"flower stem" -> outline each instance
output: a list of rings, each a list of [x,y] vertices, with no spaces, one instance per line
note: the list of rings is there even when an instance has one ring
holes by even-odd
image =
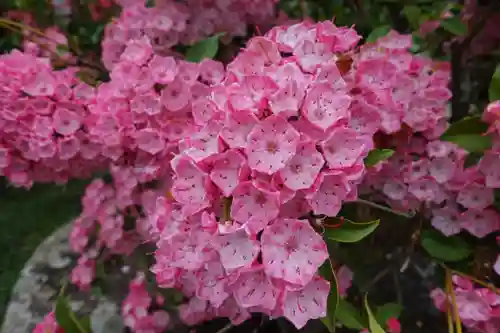
[[[353,202],[363,204],[377,209],[393,214],[410,219],[415,215],[408,214],[403,212],[396,211],[386,206],[381,205],[370,201],[359,198]]]
[[[457,305],[456,300],[455,294],[453,288],[452,276],[452,272],[451,270],[447,268],[446,271],[446,282],[448,286],[451,299],[452,308],[455,322],[455,329],[456,333],[462,333],[462,327]]]

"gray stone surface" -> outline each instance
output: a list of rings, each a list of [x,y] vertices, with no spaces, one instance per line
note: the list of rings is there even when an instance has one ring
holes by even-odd
[[[36,324],[41,321],[46,314],[52,310],[61,286],[66,280],[69,273],[76,263],[77,256],[71,252],[68,242],[71,225],[69,224],[58,230],[44,241],[36,250],[23,269],[11,295],[11,299],[6,311],[0,333],[31,333]],[[96,297],[89,293],[80,292],[73,287],[69,287],[68,292],[72,301],[71,306],[81,315],[90,315],[92,320],[93,333],[123,333],[123,326],[119,306],[111,301],[104,297]]]

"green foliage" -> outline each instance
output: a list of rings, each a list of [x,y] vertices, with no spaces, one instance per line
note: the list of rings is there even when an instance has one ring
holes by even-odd
[[[447,237],[436,231],[432,230],[426,230],[422,232],[421,239],[421,245],[431,256],[439,260],[447,262],[452,262],[464,260],[471,255],[472,251],[468,244],[463,239],[458,236]]]
[[[319,271],[320,275],[330,282],[330,292],[328,297],[327,306],[327,316],[320,319],[323,323],[328,329],[331,333],[335,332],[335,323],[336,313],[339,303],[338,283],[329,259],[320,267]]]
[[[373,166],[382,161],[384,161],[388,159],[394,154],[394,150],[390,149],[374,149],[369,152],[369,153],[367,157],[365,158],[364,162],[367,167],[369,167]]]
[[[377,321],[380,325],[385,326],[387,322],[390,318],[394,318],[398,319],[400,316],[403,309],[403,308],[400,304],[394,303],[388,303],[378,307],[375,314],[375,317]]]
[[[491,82],[489,88],[489,100],[492,101],[500,100],[500,64],[498,64],[492,77]]]
[[[37,184],[28,191],[20,188],[7,188],[3,181],[0,187],[1,194],[0,207],[0,261],[1,272],[0,277],[0,322],[8,301],[12,287],[18,278],[19,272],[39,244],[56,229],[69,221],[81,212],[80,200],[87,182],[75,181],[64,186],[46,185]]]
[[[369,328],[371,333],[385,333],[385,332],[376,319],[371,310],[369,305],[367,296],[366,294],[364,302],[366,311],[368,316],[368,320]]]
[[[335,228],[326,228],[325,233],[325,237],[330,240],[346,243],[352,243],[357,242],[361,240],[373,232],[379,225],[380,221],[378,220],[362,223],[356,223],[346,219],[344,219],[344,223],[340,226]]]
[[[224,33],[220,33],[210,37],[204,40],[198,42],[191,46],[186,52],[185,57],[187,61],[195,62],[199,62],[205,58],[212,59],[216,56],[219,46],[219,41],[220,37],[224,35]]]
[[[484,123],[479,116],[470,116],[472,117],[467,117],[459,121],[452,124],[445,133],[441,136],[441,140],[455,143],[460,147],[470,152],[482,152],[491,148],[492,144],[491,137],[485,135],[488,128],[488,124]]]
[[[339,302],[336,313],[336,319],[346,327],[350,329],[357,330],[361,330],[367,326],[367,324],[356,307],[352,304],[346,300],[342,299]]]
[[[462,36],[463,36],[467,35],[468,31],[468,27],[464,24],[459,16],[454,16],[449,18],[448,18],[441,21],[441,27],[447,31],[455,35]]]
[[[78,318],[71,308],[68,298],[67,298],[61,293],[57,299],[56,304],[55,311],[55,315],[57,323],[64,329],[65,333],[91,333],[90,319],[86,318]]]
[[[417,30],[419,27],[422,11],[419,6],[413,5],[408,5],[403,8],[403,12],[405,15],[411,28]]]
[[[382,37],[388,34],[391,29],[391,27],[387,25],[383,25],[376,28],[367,36],[366,41],[367,43],[371,43],[376,42],[378,38]]]

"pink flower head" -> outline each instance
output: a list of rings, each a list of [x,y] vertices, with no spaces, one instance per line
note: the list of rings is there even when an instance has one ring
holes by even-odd
[[[289,320],[299,329],[305,326],[309,319],[314,319],[326,317],[327,301],[330,289],[330,284],[325,280],[319,277],[314,277],[303,289],[295,291],[285,291],[285,296],[283,302],[283,315]]]
[[[87,290],[90,288],[91,284],[94,279],[95,275],[95,267],[96,265],[95,260],[90,259],[85,256],[79,257],[79,259],[76,267],[72,270],[71,275],[71,282],[76,285],[83,290]]]
[[[325,244],[321,236],[315,232],[313,228],[306,221],[290,219],[281,219],[276,221],[265,229],[262,236],[262,249],[263,263],[267,274],[272,277],[282,279],[287,282],[299,285],[306,285],[312,279],[320,265],[328,258],[328,252]]]
[[[172,57],[163,57],[156,55],[154,55],[148,64],[149,69],[151,72],[152,76],[156,83],[163,84],[169,84],[173,82],[178,72],[178,68],[175,59]]]
[[[260,250],[260,246],[258,241],[251,238],[244,230],[240,230],[233,233],[218,236],[217,243],[217,249],[221,258],[221,262],[225,269],[229,271],[239,268],[246,267],[250,267],[255,260]]]
[[[285,185],[292,190],[306,189],[312,186],[324,164],[324,160],[322,154],[317,151],[315,144],[311,141],[304,141],[306,142],[301,142],[297,148],[296,154],[279,173]]]
[[[147,37],[142,37],[141,39],[129,41],[124,51],[121,56],[121,60],[129,62],[134,63],[139,66],[143,65],[147,63],[153,51],[152,47]]]
[[[202,210],[210,205],[208,194],[206,188],[207,174],[198,168],[190,158],[184,155],[180,155],[172,161],[173,169],[177,176],[173,183],[171,191],[172,195],[180,204],[184,205],[183,208],[184,213],[188,215],[192,215]]]
[[[393,317],[392,317],[387,320],[386,325],[390,333],[401,333],[401,325],[398,319]]]
[[[231,216],[234,220],[245,224],[249,232],[255,234],[264,228],[267,224],[278,216],[279,212],[279,193],[271,189],[269,185],[259,182],[246,181],[239,184],[233,193],[233,201],[231,207]]]
[[[166,87],[166,88],[162,90],[161,97],[162,104],[170,111],[180,111],[188,105],[191,94],[188,83],[178,78],[177,78]]]
[[[500,229],[500,217],[499,213],[492,209],[486,209],[479,211],[469,210],[464,213],[459,217],[459,221],[462,228],[466,230],[473,235],[479,238],[482,238],[493,232],[494,232]]]
[[[232,286],[234,290],[233,294],[235,299],[241,307],[246,308],[257,307],[261,307],[272,311],[276,306],[278,299],[279,291],[273,284],[270,279],[265,273],[263,266],[255,266],[246,271],[241,273],[237,281]]]
[[[359,136],[353,130],[345,128],[340,128],[333,130],[327,140],[322,143],[323,154],[329,167],[333,169],[344,169],[352,166],[362,157],[366,156],[368,148],[366,140]]]
[[[38,323],[35,328],[34,327],[33,333],[65,333],[62,327],[59,326],[56,320],[54,312],[51,312],[45,316],[42,322]]]
[[[493,194],[493,189],[482,186],[476,183],[474,183],[464,188],[458,193],[457,198],[457,202],[466,208],[471,209],[477,210],[481,210],[493,204],[494,199]]]
[[[317,180],[314,188],[311,189],[306,195],[309,204],[312,208],[315,214],[324,214],[328,216],[336,216],[340,209],[343,201],[351,190],[351,188],[344,174],[335,172],[333,173],[328,173],[320,176]]]
[[[249,134],[247,139],[246,152],[250,168],[263,173],[272,174],[284,167],[287,162],[294,156],[299,142],[299,133],[283,118],[279,116],[270,116],[258,124]]]
[[[244,180],[248,172],[245,172],[245,164],[246,160],[244,156],[236,150],[227,150],[226,152],[222,153],[215,157],[212,163],[213,167],[210,173],[210,178],[221,190],[226,197],[231,196],[236,187]]]
[[[333,126],[343,119],[347,119],[349,116],[349,108],[352,98],[344,92],[340,91],[336,92],[332,90],[329,84],[323,83],[321,84],[315,84],[311,90],[310,89],[305,99],[302,111],[306,119],[314,125],[323,130],[325,130]]]

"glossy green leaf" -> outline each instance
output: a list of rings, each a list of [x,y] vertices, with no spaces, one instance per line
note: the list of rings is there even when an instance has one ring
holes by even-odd
[[[433,258],[447,262],[460,261],[465,259],[471,255],[472,251],[468,244],[461,238],[457,236],[447,237],[436,231],[426,230],[422,232],[421,239],[421,245]]]
[[[58,324],[64,329],[65,333],[91,333],[86,326],[90,326],[85,319],[83,324],[77,317],[71,308],[68,299],[63,295],[59,295],[56,302],[55,313],[55,317]]]
[[[489,125],[482,121],[479,116],[470,116],[472,117],[467,117],[457,122],[453,123],[441,137],[441,140],[455,143],[460,147],[470,152],[482,152],[491,148],[492,144],[491,136],[485,135]]]
[[[344,223],[340,226],[335,228],[326,228],[325,233],[326,238],[336,241],[340,242],[349,243],[357,242],[361,240],[370,234],[379,226],[380,220],[377,220],[364,223],[356,223],[346,219],[344,219]]]
[[[403,8],[403,12],[407,19],[411,27],[411,28],[416,29],[419,27],[420,18],[421,14],[421,10],[420,7],[412,5],[408,5]]]
[[[486,135],[472,134],[470,135],[458,135],[454,137],[447,140],[446,141],[452,142],[469,152],[483,152],[492,148],[492,138]]]
[[[369,328],[371,333],[385,333],[385,332],[376,319],[371,310],[368,301],[367,294],[364,301],[365,305],[365,308],[368,316],[368,320]]]
[[[376,319],[380,325],[385,326],[387,322],[390,318],[394,318],[398,319],[403,309],[403,308],[400,304],[394,303],[387,303],[377,308],[375,315]]]
[[[340,299],[337,309],[336,314],[336,319],[346,327],[350,329],[361,330],[367,326],[360,313],[356,307],[349,302],[343,299]]]
[[[489,100],[492,101],[500,100],[500,64],[498,65],[497,65],[496,69],[492,77],[489,88]]]
[[[215,35],[204,40],[198,42],[191,46],[187,51],[185,57],[187,61],[195,62],[199,62],[205,58],[212,59],[216,56],[219,46],[219,39],[224,33],[219,34]]]
[[[364,162],[367,167],[370,167],[375,165],[380,162],[388,159],[394,154],[394,150],[390,149],[374,149],[369,152],[368,156],[364,159]]]
[[[463,36],[467,35],[468,31],[468,29],[467,25],[462,22],[460,17],[458,16],[453,16],[453,17],[445,19],[441,21],[441,27],[447,31],[455,35]]]
[[[377,39],[384,36],[388,34],[391,29],[391,27],[387,25],[386,25],[375,28],[367,37],[366,40],[367,43],[371,43],[376,42]]]
[[[332,270],[331,265],[328,259],[320,268],[320,275],[322,276],[330,282],[330,291],[327,302],[327,316],[320,319],[323,323],[328,329],[331,333],[335,332],[335,323],[336,313],[338,306],[339,302],[338,283],[335,275]]]

